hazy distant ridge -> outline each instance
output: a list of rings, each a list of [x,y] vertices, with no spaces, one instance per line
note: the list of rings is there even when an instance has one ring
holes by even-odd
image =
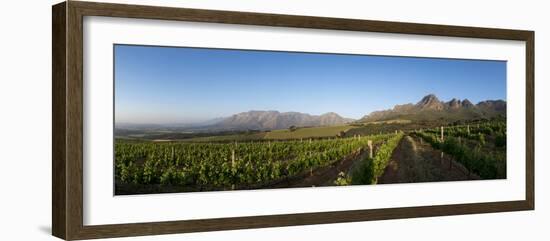
[[[294,112],[264,111],[249,111],[233,115],[230,117],[226,118],[214,126],[215,128],[224,129],[244,129],[265,130],[284,129],[293,126],[299,127],[304,126],[321,126],[340,125],[354,121],[353,119],[345,118],[333,112],[326,113],[321,115],[312,115],[304,113]]]

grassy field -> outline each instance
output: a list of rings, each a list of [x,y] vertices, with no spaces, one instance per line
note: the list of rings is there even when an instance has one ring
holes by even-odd
[[[191,138],[182,140],[180,141],[197,142],[219,142],[244,141],[267,140],[293,140],[311,138],[317,138],[336,137],[341,132],[347,132],[347,131],[358,127],[347,125],[343,125],[339,126],[310,127],[299,128],[295,130],[291,131],[289,129],[285,129],[245,134],[223,135],[212,136]]]
[[[341,131],[345,132],[356,127],[348,125],[344,125],[340,126],[332,126],[318,127],[298,128],[297,130],[291,131],[287,129],[280,130],[276,130],[266,133],[264,139],[278,140],[281,139],[293,139],[310,138],[329,137],[333,137],[337,136]]]
[[[198,142],[227,142],[238,141],[236,142],[243,141],[263,140],[266,134],[265,132],[258,132],[260,133],[244,134],[225,135],[217,136],[213,136],[199,137],[181,140],[181,141]]]

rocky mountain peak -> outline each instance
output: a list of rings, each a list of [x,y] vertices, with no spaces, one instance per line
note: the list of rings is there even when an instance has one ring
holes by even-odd
[[[448,107],[452,109],[457,109],[461,107],[462,107],[462,101],[455,98],[452,99],[452,100],[447,103]]]
[[[482,101],[477,104],[476,106],[479,108],[484,109],[488,109],[496,111],[506,111],[506,102],[502,100],[485,100],[487,101]]]
[[[421,99],[416,105],[417,107],[421,107],[419,108],[425,110],[427,109],[438,110],[442,110],[444,107],[443,103],[433,94],[429,94]]]
[[[330,116],[339,117],[339,115],[337,113],[333,112],[328,112],[321,115],[322,116]]]
[[[474,103],[471,103],[468,99],[464,99],[462,102],[462,106],[468,108],[475,106],[472,104]]]
[[[237,130],[241,129],[244,130],[249,129],[264,130],[285,129],[294,126],[300,127],[305,126],[321,126],[340,125],[354,121],[352,119],[344,118],[334,112],[330,112],[320,115],[312,115],[304,113],[296,112],[263,111],[255,110],[246,112],[239,113],[225,119],[218,124],[217,124],[216,128],[221,129],[233,129]]]
[[[415,104],[410,104],[396,105],[393,109],[374,111],[360,119],[362,122],[381,121],[397,119],[420,120],[432,120],[437,119],[458,120],[484,118],[489,118],[497,116],[501,116],[506,114],[506,101],[500,100],[489,100],[480,102],[475,105],[467,99],[462,100],[454,98],[447,102],[441,102],[434,94],[430,94],[423,97],[420,101]]]

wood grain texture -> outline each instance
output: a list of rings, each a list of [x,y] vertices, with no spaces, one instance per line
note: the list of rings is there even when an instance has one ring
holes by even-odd
[[[535,32],[529,32],[528,36],[525,41],[526,41],[526,161],[526,201],[529,205],[531,210],[535,208],[535,170],[534,172],[535,164],[534,158],[535,152],[535,82],[534,78],[535,68]]]
[[[79,237],[79,233],[83,228],[83,128],[83,22],[83,16],[78,6],[69,1],[67,7],[67,91],[66,95],[67,101],[66,105],[67,113],[67,132],[66,136],[67,144],[66,156],[67,160],[67,194],[69,197],[67,200],[67,210],[68,214],[67,219],[67,239],[75,239]]]
[[[181,233],[225,230],[259,228],[287,226],[350,222],[407,218],[428,217],[437,216],[500,212],[507,211],[517,211],[530,209],[524,201],[505,202],[449,205],[382,209],[327,212],[281,215],[276,215],[245,217],[212,219],[183,221],[143,223],[90,226],[85,226],[79,237],[84,239],[149,235]]]
[[[421,35],[444,36],[497,39],[518,40],[525,40],[529,35],[531,31],[488,28],[440,25],[366,20],[321,17],[242,12],[211,10],[177,8],[153,6],[100,3],[92,2],[71,2],[75,5],[82,9],[83,14],[89,16],[100,16],[134,18],[188,21],[216,23],[223,23],[266,26],[291,27],[308,28],[334,30],[361,31]]]
[[[65,49],[66,43],[66,23],[65,19],[66,3],[60,3],[52,7],[52,234],[57,237],[66,238],[66,224],[65,220],[66,214],[66,165],[65,151],[66,144],[65,139],[66,129],[65,114],[66,116],[65,105],[65,98],[66,88],[65,84],[66,76],[65,68],[66,64],[66,53]]]
[[[53,101],[52,202],[52,231],[55,236],[69,240],[192,232],[301,225],[437,216],[528,210],[534,209],[534,32],[530,31],[426,24],[406,23],[348,19],[235,12],[101,3],[68,1],[54,6],[52,22],[53,28],[52,54],[53,64]],[[477,38],[526,41],[526,85],[527,89],[526,134],[526,200],[514,200],[500,202],[363,210],[277,215],[145,223],[83,226],[83,63],[83,16],[100,16],[236,24],[356,31]]]

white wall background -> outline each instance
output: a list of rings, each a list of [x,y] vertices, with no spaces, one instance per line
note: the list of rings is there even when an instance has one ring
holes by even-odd
[[[522,1],[459,1],[415,0],[356,1],[282,0],[275,1],[247,0],[157,1],[134,0],[123,2],[163,4],[183,7],[307,15],[459,25],[536,30],[536,151],[536,210],[528,212],[503,213],[412,219],[247,230],[126,238],[119,240],[187,240],[191,241],[208,240],[366,240],[418,240],[549,240],[548,223],[550,219],[550,197],[549,156],[544,149],[547,145],[546,135],[550,133],[547,125],[550,108],[544,108],[550,100],[548,95],[550,70],[545,67],[550,65],[550,28],[547,23],[550,19],[545,1],[526,0]],[[0,240],[57,240],[49,234],[51,229],[51,23],[51,5],[58,1],[10,1],[3,3],[0,15],[0,173]],[[335,197],[335,202],[344,202]]]

